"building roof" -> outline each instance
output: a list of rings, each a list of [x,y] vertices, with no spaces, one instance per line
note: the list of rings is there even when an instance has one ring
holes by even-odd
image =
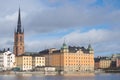
[[[21,18],[20,7],[19,9],[18,18],[17,29],[17,33],[22,33],[21,26]]]
[[[9,51],[4,51],[6,52],[0,52],[0,54],[3,54],[11,56],[9,55],[15,55],[13,53]]]
[[[75,53],[80,50],[84,52],[84,53],[88,53],[88,50],[86,48],[82,47],[70,46],[68,48],[70,53]]]
[[[48,54],[49,54],[49,49],[46,49],[41,51],[38,53],[41,55],[45,54],[43,55]]]
[[[23,54],[30,55],[35,55],[39,53],[37,52],[26,52]]]
[[[27,54],[23,54],[21,55],[17,55],[17,57],[26,56],[32,56]]]
[[[109,57],[96,57],[98,58],[94,58],[95,63],[96,62],[99,62],[101,60],[111,60],[111,58]]]
[[[99,62],[100,60],[100,58],[94,58],[95,63],[96,62]]]
[[[88,46],[88,50],[91,51],[93,51],[93,49],[90,43]]]
[[[66,43],[64,42],[61,48],[62,49],[68,49],[68,47]]]
[[[56,50],[54,51],[52,52],[54,53],[60,53],[60,50]]]

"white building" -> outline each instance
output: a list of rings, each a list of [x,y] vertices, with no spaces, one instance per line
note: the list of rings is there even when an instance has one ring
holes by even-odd
[[[14,66],[15,68],[15,56],[12,52],[8,51],[0,53],[0,69],[5,70],[9,70],[13,68]]]

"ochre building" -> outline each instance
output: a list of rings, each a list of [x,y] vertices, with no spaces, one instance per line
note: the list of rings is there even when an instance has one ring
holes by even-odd
[[[20,55],[22,56],[17,56],[15,57],[16,63],[16,67],[20,68],[20,70],[27,71],[28,70],[32,70],[32,56],[24,55]]]
[[[72,47],[70,46],[68,47],[64,42],[63,45],[61,49],[60,50],[52,49],[41,51],[40,54],[46,57],[46,64],[47,66],[51,66],[56,67],[57,70],[61,70],[67,72],[75,72],[84,71],[82,72],[87,71],[94,71],[94,51],[91,46],[92,45],[88,45],[88,48],[87,49],[83,47],[74,47],[76,46]]]
[[[111,59],[101,59],[99,63],[101,69],[110,68],[111,66]]]

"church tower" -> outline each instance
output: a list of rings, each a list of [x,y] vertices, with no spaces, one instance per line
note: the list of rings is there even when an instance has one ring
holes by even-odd
[[[18,17],[17,30],[15,30],[14,35],[14,51],[13,51],[16,56],[18,56],[24,54],[24,30],[21,30],[21,16],[20,7],[19,10]]]

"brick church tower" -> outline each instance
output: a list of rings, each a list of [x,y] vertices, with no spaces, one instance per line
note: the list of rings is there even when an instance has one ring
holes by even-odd
[[[18,17],[17,30],[15,30],[14,37],[14,51],[13,51],[16,56],[18,56],[24,54],[24,30],[21,30],[21,20],[20,7],[19,10]]]

